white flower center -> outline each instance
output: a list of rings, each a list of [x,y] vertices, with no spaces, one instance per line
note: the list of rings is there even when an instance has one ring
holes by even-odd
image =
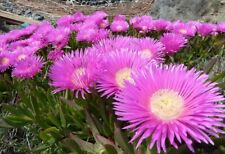
[[[124,68],[119,70],[118,70],[115,76],[116,83],[117,83],[120,88],[124,88],[124,81],[126,80],[132,83],[134,83],[134,81],[131,76],[132,70],[129,68]]]
[[[21,54],[16,58],[19,60],[23,60],[27,58],[27,55],[25,54]]]
[[[142,26],[142,30],[145,31],[148,29],[147,26]]]
[[[0,60],[0,61],[2,65],[8,65],[10,60],[8,60],[10,59],[5,57]]]
[[[115,28],[119,31],[120,31],[124,28],[120,25],[119,25]]]
[[[187,32],[187,30],[185,29],[181,29],[178,31],[182,34],[186,34]]]
[[[146,58],[151,58],[153,56],[152,53],[149,49],[145,49],[140,51],[141,53],[141,57]]]
[[[83,75],[84,76],[86,74],[85,71],[86,69],[82,67],[75,69],[73,74],[72,75],[72,82],[75,86],[82,87],[84,86],[84,81],[81,79]]]
[[[183,110],[183,106],[184,102],[183,98],[176,92],[174,90],[166,89],[160,89],[153,94],[150,99],[150,111],[157,117],[162,120],[167,121],[173,120],[179,117],[181,114]]]

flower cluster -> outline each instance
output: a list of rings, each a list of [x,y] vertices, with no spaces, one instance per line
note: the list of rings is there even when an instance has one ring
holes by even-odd
[[[222,121],[225,116],[225,105],[219,103],[225,100],[214,83],[208,82],[208,76],[202,72],[194,69],[188,70],[187,66],[174,64],[168,65],[164,64],[165,56],[174,54],[178,52],[188,44],[188,40],[196,35],[204,37],[210,35],[215,35],[225,32],[225,23],[211,24],[192,21],[186,22],[178,21],[172,22],[161,19],[155,20],[148,16],[135,17],[127,21],[124,15],[119,15],[115,16],[112,22],[109,22],[107,13],[98,11],[90,15],[85,15],[80,12],[60,18],[55,27],[47,22],[31,25],[24,29],[12,31],[6,34],[0,36],[0,73],[10,69],[13,77],[22,78],[31,78],[40,72],[45,63],[43,59],[47,59],[53,63],[50,67],[48,74],[50,80],[49,85],[55,88],[54,93],[65,90],[69,90],[75,92],[75,96],[83,98],[95,89],[100,93],[102,97],[110,97],[114,98],[114,110],[119,120],[127,122],[127,126],[123,129],[127,129],[135,133],[130,142],[138,139],[137,148],[146,138],[151,138],[149,145],[150,150],[155,144],[159,154],[162,150],[166,153],[166,142],[170,143],[173,147],[177,148],[183,141],[191,151],[195,151],[191,143],[196,142],[213,143],[209,136],[218,137],[220,133],[225,133],[223,129],[225,125]],[[83,42],[88,42],[90,47],[79,49],[69,52],[65,49],[70,48],[68,43],[73,35],[76,43]],[[159,32],[161,34],[156,40],[147,36],[152,32]],[[136,36],[125,36],[129,31],[135,32]],[[43,51],[48,51],[47,56],[40,53]]]

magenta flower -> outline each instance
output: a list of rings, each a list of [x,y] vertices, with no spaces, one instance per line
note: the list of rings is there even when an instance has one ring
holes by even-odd
[[[15,50],[12,54],[13,54],[14,60],[16,62],[23,60],[24,60],[35,54],[35,51],[29,48],[23,48]]]
[[[127,49],[134,50],[136,47],[136,43],[135,45],[137,38],[131,37],[118,36],[114,38],[105,39],[98,42],[94,44],[92,48],[100,53],[107,53],[121,49]]]
[[[65,51],[56,49],[51,51],[48,53],[48,59],[54,61],[60,58],[64,55],[64,52]]]
[[[150,31],[154,29],[153,22],[152,18],[149,16],[140,16],[142,17],[135,18],[134,17],[132,21],[129,22],[132,22],[133,27],[141,32],[145,33]]]
[[[29,39],[24,39],[26,40],[20,40],[10,43],[8,48],[9,48],[10,51],[12,51],[23,48],[24,47],[28,46],[30,42]]]
[[[163,50],[164,52],[164,47],[162,43],[151,38],[143,38],[141,39],[136,39],[134,46],[137,48],[134,48],[138,51],[142,58],[159,63],[163,62],[164,53]]]
[[[210,35],[216,32],[216,25],[208,23],[201,23],[197,28],[198,35],[199,33],[201,36],[205,36]]]
[[[219,23],[217,26],[217,31],[223,33],[225,32],[225,22],[221,22],[223,23]]]
[[[22,37],[25,38],[26,38],[34,32],[35,32],[38,27],[38,25],[36,24],[32,24],[34,25],[31,25],[23,29],[13,30],[8,33],[4,35],[4,41],[5,43],[9,43],[13,41],[16,41],[22,38]]]
[[[92,28],[90,28],[85,30],[81,30],[77,33],[76,38],[76,40],[79,42],[83,42],[81,41],[86,42],[84,41],[89,42],[93,42],[95,39],[96,35],[98,35],[98,29]]]
[[[195,35],[197,30],[196,27],[190,26],[189,24],[181,22],[177,22],[179,23],[175,23],[172,25],[172,29],[171,32],[178,34],[180,34],[184,36],[193,36]]]
[[[93,23],[97,25],[103,20],[106,19],[107,15],[108,16],[105,12],[101,11],[97,11],[95,12],[91,15],[86,17],[85,22],[89,23]]]
[[[115,97],[116,101],[114,105],[115,112],[119,120],[129,122],[125,129],[130,129],[135,133],[131,141],[138,139],[137,147],[146,139],[150,138],[150,142],[148,146],[151,150],[154,145],[156,145],[158,153],[160,153],[162,149],[166,154],[166,142],[170,143],[173,147],[178,148],[178,144],[185,142],[189,149],[194,153],[194,149],[192,146],[193,141],[208,143],[214,144],[210,137],[211,136],[218,138],[220,133],[225,133],[223,129],[225,125],[223,122],[225,115],[225,105],[217,103],[224,100],[223,96],[219,93],[219,89],[215,86],[216,84],[208,81],[208,76],[199,72],[194,69],[188,70],[185,66],[181,65],[174,66],[170,65],[171,66],[161,66],[158,68],[151,66],[148,70],[140,72],[140,76],[135,76],[134,80],[135,84],[127,82],[124,88]]]
[[[58,27],[63,27],[68,26],[74,22],[76,18],[74,17],[76,16],[70,15],[65,15],[67,16],[62,16],[62,17],[58,19],[57,24]]]
[[[20,61],[15,64],[14,65],[13,72],[12,70],[12,75],[13,77],[22,78],[30,78],[34,77],[37,73],[41,71],[41,69],[43,66],[43,62],[42,58],[35,56],[30,56],[30,57]]]
[[[135,29],[135,25],[142,19],[140,17],[136,16],[132,18],[129,20],[129,22]]]
[[[74,18],[74,22],[83,22],[86,18],[86,16],[81,12],[77,11],[77,12],[73,14]]]
[[[47,38],[46,36],[55,28],[48,22],[42,22],[39,26],[38,28],[30,38],[31,39],[33,39],[45,42],[46,40],[47,42]]]
[[[93,53],[89,53],[88,51],[83,54],[83,53],[79,51],[75,51],[74,53],[68,54],[64,56],[60,59],[58,60],[51,66],[49,76],[51,80],[51,81],[50,85],[56,88],[53,93],[56,93],[63,90],[67,90],[75,91],[76,93],[76,97],[78,97],[78,94],[81,93],[81,95],[84,99],[84,96],[85,92],[90,92],[89,88],[93,86],[97,74],[99,70],[98,67],[99,64],[97,56]]]
[[[110,34],[109,30],[102,29],[98,29],[96,32],[95,36],[92,42],[94,42],[94,43],[99,41],[102,40],[103,40],[109,37],[109,32]]]
[[[118,15],[114,17],[114,20],[126,20],[126,19],[125,15]]]
[[[162,37],[161,35],[160,42],[164,45],[165,49],[165,52],[169,54],[172,54],[177,52],[183,47],[184,47],[187,42],[187,40],[183,36],[179,34],[169,33],[165,33]]]
[[[55,29],[54,29],[49,33],[47,37],[48,41],[52,43],[56,48],[60,49],[64,47],[66,45],[67,45],[70,35],[70,31],[71,32],[69,28],[65,27],[59,27]]]
[[[110,28],[112,31],[113,32],[124,32],[128,30],[129,26],[129,25],[126,20],[123,20],[122,17],[117,17],[117,15],[114,19],[114,20],[111,24]]]
[[[109,22],[106,18],[105,20],[101,20],[99,24],[98,22],[99,28],[103,28],[104,29],[108,27],[109,26]]]
[[[8,47],[8,44],[4,43],[3,42],[5,42],[3,41],[3,42],[1,42],[2,41],[0,36],[0,52],[6,51]],[[1,35],[0,35],[1,36]]]
[[[132,75],[137,73],[137,71],[147,64],[147,62],[139,57],[137,52],[130,50],[125,49],[121,49],[116,51],[105,54],[102,57],[102,67],[103,73],[99,74],[99,78],[97,81],[98,85],[97,86],[97,90],[98,88],[99,92],[103,92],[101,96],[105,96],[109,97],[113,95],[120,90],[124,88],[125,82],[129,82],[133,83]]]
[[[162,19],[157,19],[159,20],[154,20],[153,23],[154,30],[158,31],[165,30],[165,31],[168,30],[168,26],[169,27],[171,23],[169,21]]]
[[[6,51],[2,52],[0,52],[0,72],[3,72],[10,67],[13,63],[13,57],[11,53]]]

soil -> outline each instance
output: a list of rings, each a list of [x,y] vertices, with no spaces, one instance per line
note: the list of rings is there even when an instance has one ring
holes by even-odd
[[[81,11],[86,14],[89,14],[97,10],[102,10],[113,16],[119,14],[123,14],[129,17],[131,16],[138,15],[143,15],[148,13],[154,0],[141,0],[138,2],[128,2],[117,4],[113,4],[110,6],[85,6],[73,4],[66,4],[66,2],[64,2],[57,0],[14,0],[14,3],[21,8],[28,8],[32,10],[33,11],[39,12],[43,14],[49,18],[57,18],[63,15],[69,14],[73,13],[77,11]]]

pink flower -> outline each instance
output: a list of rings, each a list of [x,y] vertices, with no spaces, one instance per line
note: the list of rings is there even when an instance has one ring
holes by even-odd
[[[13,77],[22,78],[30,78],[34,77],[37,73],[41,71],[41,69],[43,66],[43,62],[42,58],[35,56],[30,56],[30,57],[20,61],[15,64],[14,65],[13,72],[12,70],[12,75]]]
[[[124,32],[128,30],[129,26],[129,25],[125,19],[125,16],[121,15],[117,15],[119,16],[115,16],[114,19],[114,20],[111,24],[110,28],[112,31],[113,32]]]
[[[77,11],[77,12],[73,14],[74,18],[74,22],[83,22],[86,18],[86,16],[81,12]]]
[[[18,49],[13,52],[12,51],[13,58],[14,56],[14,61],[17,62],[22,61],[20,60],[24,60],[35,54],[35,51],[30,48],[22,48]]]
[[[187,40],[183,36],[179,34],[169,33],[165,33],[162,37],[161,35],[160,42],[164,45],[165,49],[165,52],[169,54],[172,54],[177,52],[183,47],[184,47],[187,42]]]
[[[223,33],[225,32],[225,22],[221,22],[223,23],[219,23],[217,26],[217,31]]]
[[[74,53],[68,54],[67,54],[58,60],[54,62],[50,69],[49,78],[50,76],[51,81],[50,85],[56,88],[54,91],[54,93],[64,90],[69,90],[74,91],[76,92],[76,96],[77,98],[80,92],[83,98],[84,98],[85,91],[86,92],[90,92],[89,90],[94,84],[96,76],[99,70],[98,64],[99,64],[97,56],[93,53],[89,53],[87,50],[84,54],[80,51],[75,51]]]
[[[51,42],[56,48],[60,49],[64,47],[66,44],[67,46],[68,40],[69,42],[70,32],[71,32],[69,28],[65,27],[59,27],[55,29],[54,29],[49,33],[47,37],[49,42]]]
[[[4,52],[0,52],[0,72],[3,72],[11,66],[13,62],[13,57],[11,53],[6,51],[2,51]]]
[[[101,20],[99,24],[98,22],[99,28],[103,28],[104,29],[108,27],[109,26],[109,22],[106,18],[105,20]]]
[[[86,17],[85,22],[89,23],[93,23],[97,25],[103,20],[106,19],[107,15],[108,16],[105,12],[101,11],[97,11],[95,12],[91,15]]]
[[[172,25],[172,29],[171,32],[178,34],[180,34],[184,36],[195,36],[196,31],[197,31],[196,27],[190,26],[189,24],[180,22],[176,23],[176,22]]]
[[[126,49],[135,50],[136,46],[136,42],[137,38],[133,37],[126,37],[122,36],[118,36],[114,38],[105,39],[98,42],[94,44],[92,48],[100,53],[107,53],[122,49]]]
[[[134,44],[135,48],[139,53],[141,57],[149,61],[153,61],[154,62],[159,63],[163,62],[164,58],[163,60],[164,54],[164,47],[162,43],[151,38],[140,38],[142,39],[137,39]]]
[[[157,19],[159,20],[155,20],[153,21],[153,25],[154,29],[158,31],[165,30],[165,31],[169,29],[168,28],[171,23],[169,21],[162,19]]]
[[[199,33],[201,36],[205,36],[210,35],[216,32],[216,25],[208,23],[201,23],[197,28],[198,35]]]
[[[134,19],[130,21],[135,29],[140,30],[138,31],[143,32],[145,33],[150,31],[154,28],[153,23],[153,21],[151,17],[149,16],[140,16],[142,17],[132,18]]]
[[[129,124],[123,129],[128,129],[135,133],[131,141],[132,142],[138,138],[137,147],[145,140],[151,139],[148,148],[152,149],[154,145],[157,147],[158,154],[163,150],[166,154],[166,142],[170,143],[173,147],[178,148],[178,144],[184,142],[191,151],[194,152],[192,144],[195,140],[199,143],[203,142],[207,144],[214,144],[210,137],[211,136],[218,138],[220,133],[224,134],[225,132],[223,129],[225,125],[223,122],[225,115],[225,105],[218,102],[225,100],[223,96],[220,94],[219,89],[215,86],[216,84],[208,81],[208,76],[194,69],[188,70],[185,66],[181,65],[175,66],[171,65],[169,66],[161,66],[158,68],[152,66],[145,71],[139,72],[139,76],[135,76],[133,79],[135,84],[127,82],[125,86],[115,97],[116,101],[114,104],[115,113],[118,117],[118,120],[127,122]]]
[[[65,15],[67,16],[62,16],[62,17],[58,19],[57,24],[58,27],[63,27],[68,26],[74,22],[75,21],[75,17],[72,15]]]
[[[51,51],[48,53],[48,59],[54,61],[60,58],[64,55],[64,52],[65,51],[56,49]]]
[[[103,73],[99,74],[99,78],[97,81],[97,88],[99,92],[103,92],[101,96],[105,96],[109,97],[113,95],[119,91],[120,90],[124,88],[125,82],[129,82],[133,83],[133,81],[132,76],[137,73],[137,71],[147,64],[147,61],[144,60],[139,57],[137,52],[131,51],[133,50],[124,49],[120,49],[120,50],[108,53],[103,55],[101,59],[102,59],[102,67]]]
[[[76,38],[77,41],[80,42],[84,41],[85,43],[85,41],[88,42],[93,42],[94,41],[96,36],[98,32],[98,29],[92,28],[88,28],[90,29],[82,30],[81,30],[77,33]]]

